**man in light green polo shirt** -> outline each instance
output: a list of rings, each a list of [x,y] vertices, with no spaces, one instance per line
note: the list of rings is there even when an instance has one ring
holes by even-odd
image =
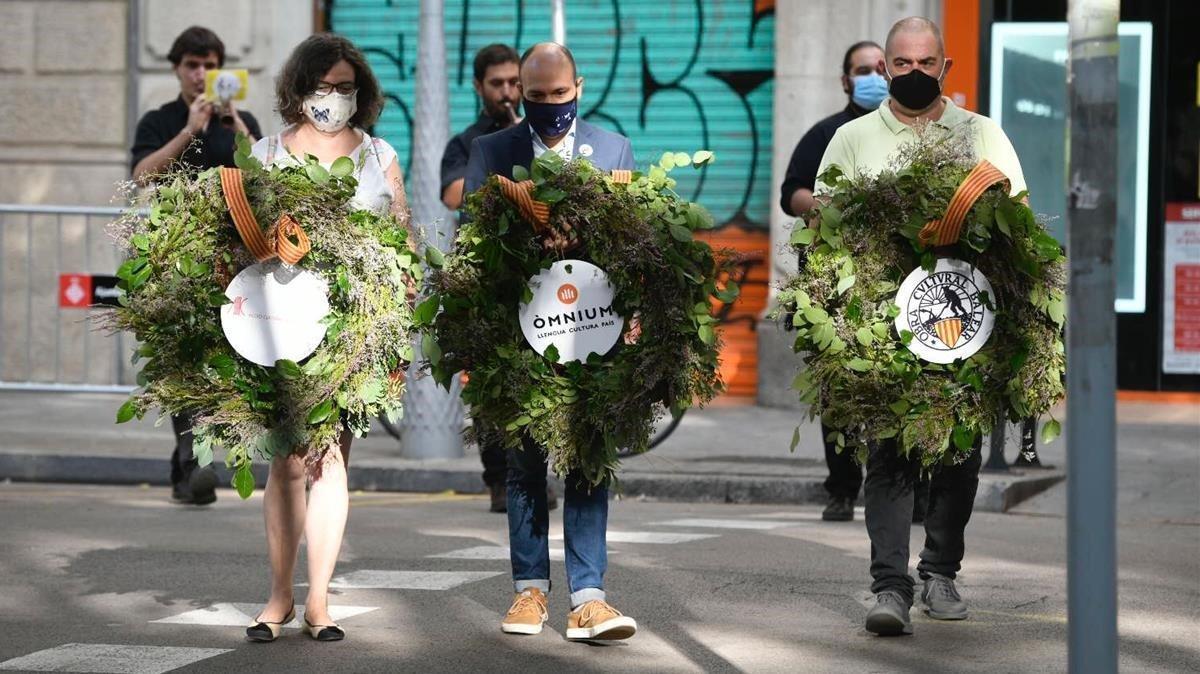
[[[890,33],[884,59],[877,68],[889,81],[890,96],[874,111],[845,124],[837,130],[823,156],[818,170],[817,193],[830,190],[818,178],[830,166],[836,164],[848,175],[879,173],[901,145],[914,139],[913,125],[923,120],[942,132],[973,135],[976,157],[989,161],[1009,178],[1013,195],[1026,189],[1023,173],[1013,146],[998,124],[989,118],[960,108],[948,98],[940,95],[942,81],[953,65],[952,59],[945,57],[940,30],[933,22],[917,16],[897,22]]]
[[[848,175],[874,175],[886,168],[900,146],[915,137],[914,125],[927,122],[934,133],[971,134],[977,158],[988,160],[1009,178],[1013,195],[1026,189],[1017,154],[999,126],[990,119],[959,108],[941,94],[943,80],[953,63],[945,54],[940,29],[926,18],[912,17],[896,23],[889,32],[878,71],[889,80],[889,97],[875,110],[839,127],[822,158],[818,175],[836,164]],[[864,487],[865,519],[871,543],[872,590],[877,600],[866,616],[865,629],[879,635],[912,634],[909,610],[913,603],[915,582],[908,571],[916,467],[911,459],[899,457],[893,440],[878,442],[869,453]],[[927,515],[924,522],[926,538],[917,569],[924,586],[920,596],[929,617],[945,620],[965,620],[968,610],[954,583],[965,551],[964,533],[972,511],[981,461],[979,439],[968,459],[954,466],[941,466],[930,478]],[[815,191],[818,196],[831,188],[818,180]]]

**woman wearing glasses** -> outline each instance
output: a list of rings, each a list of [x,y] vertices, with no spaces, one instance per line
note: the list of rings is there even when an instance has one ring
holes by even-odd
[[[327,33],[310,36],[293,51],[277,80],[277,110],[288,125],[280,134],[259,139],[251,153],[266,165],[302,164],[306,155],[315,156],[327,169],[338,157],[349,157],[355,162],[356,192],[348,207],[384,213],[390,211],[407,227],[409,210],[396,152],[386,141],[370,137],[363,129],[373,123],[383,106],[382,92],[362,53],[345,38]],[[273,459],[264,494],[264,512],[271,570],[270,599],[245,634],[251,641],[273,641],[295,616],[293,578],[301,536],[306,540],[309,585],[304,612],[304,631],[320,641],[340,641],[346,634],[331,618],[327,605],[328,587],[341,546],[348,512],[347,470],[351,439],[350,431],[343,431],[339,452],[329,452],[315,477],[307,475],[303,451]],[[306,502],[306,480],[312,479]]]

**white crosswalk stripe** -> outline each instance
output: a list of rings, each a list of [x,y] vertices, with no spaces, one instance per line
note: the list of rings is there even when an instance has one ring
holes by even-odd
[[[414,571],[392,570],[357,570],[334,578],[330,584],[330,588],[343,589],[400,589],[423,590],[449,590],[464,584],[483,580],[501,575],[504,571]]]
[[[510,560],[510,548],[506,546],[475,546],[442,553],[427,555],[427,558],[442,559],[485,560]],[[566,558],[564,549],[551,547],[549,551],[550,559],[554,561],[562,561]]]
[[[217,603],[209,607],[187,611],[176,615],[150,621],[155,624],[172,624],[214,626],[247,626],[262,609],[262,604],[240,603]],[[377,610],[379,607],[367,606],[330,605],[329,609],[330,617],[337,623],[359,615]],[[304,615],[304,607],[298,604],[296,618],[286,626],[299,628]]]
[[[161,674],[230,652],[230,649],[108,644],[67,643],[59,646],[0,662],[0,670],[12,671],[59,672],[72,672],[92,674]]]
[[[608,531],[606,535],[606,542],[611,543],[669,544],[676,544],[717,537],[717,534],[706,534],[671,532],[623,531]],[[563,535],[552,535],[549,540],[563,540]]]
[[[748,519],[719,519],[685,518],[654,523],[661,526],[669,526],[730,529],[767,530],[795,525],[795,522]]]

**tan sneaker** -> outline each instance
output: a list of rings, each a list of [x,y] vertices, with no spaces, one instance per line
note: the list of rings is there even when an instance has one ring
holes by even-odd
[[[593,600],[585,603],[577,609],[569,613],[566,638],[570,640],[615,640],[626,639],[634,635],[637,629],[636,621],[632,617],[625,616],[602,600]]]
[[[528,588],[514,596],[513,602],[500,626],[504,633],[534,635],[541,632],[544,624],[548,618],[547,601],[546,597],[542,591],[536,588]]]

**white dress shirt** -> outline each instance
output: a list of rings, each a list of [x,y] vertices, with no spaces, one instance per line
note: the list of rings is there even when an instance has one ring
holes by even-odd
[[[559,154],[564,161],[571,161],[573,157],[575,141],[577,119],[572,124],[566,135],[552,148],[545,145],[538,133],[531,128],[533,155],[535,159],[539,157],[546,152],[553,151]]]

